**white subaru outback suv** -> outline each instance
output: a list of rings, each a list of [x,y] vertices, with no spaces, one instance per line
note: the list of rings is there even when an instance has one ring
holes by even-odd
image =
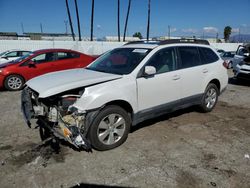
[[[52,135],[55,138],[59,138],[64,139],[78,148],[90,149],[92,147],[98,150],[106,150],[114,148],[122,144],[127,139],[130,127],[142,122],[147,119],[162,115],[175,110],[193,105],[199,105],[204,112],[210,112],[215,106],[219,95],[227,86],[228,78],[226,69],[223,65],[223,61],[217,54],[214,49],[210,47],[207,41],[199,40],[168,40],[159,42],[138,42],[125,45],[108,52],[100,57],[91,64],[85,68],[75,69],[46,74],[35,78],[27,82],[27,86],[22,93],[22,110],[27,123],[30,127],[32,118],[38,119],[37,124],[39,125],[41,138],[45,139]]]

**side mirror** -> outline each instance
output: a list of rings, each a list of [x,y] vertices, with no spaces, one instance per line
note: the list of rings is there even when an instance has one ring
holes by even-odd
[[[28,66],[31,67],[35,67],[35,61],[34,63],[31,59],[28,63]]]
[[[145,76],[151,76],[156,74],[156,68],[153,66],[145,66],[144,73]]]

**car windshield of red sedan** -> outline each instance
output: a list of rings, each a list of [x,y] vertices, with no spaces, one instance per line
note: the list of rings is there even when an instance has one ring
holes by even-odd
[[[18,63],[24,60],[30,56],[34,54],[31,52],[17,59],[12,61],[12,63]]]
[[[131,73],[137,66],[146,56],[151,50],[150,49],[136,48],[119,48],[111,51],[105,54],[96,60],[93,64],[89,65],[86,69],[102,72],[103,72],[122,75]]]

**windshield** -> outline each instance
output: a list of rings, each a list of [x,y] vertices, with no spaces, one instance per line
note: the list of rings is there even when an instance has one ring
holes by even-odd
[[[33,55],[33,53],[31,52],[29,53],[28,53],[25,55],[11,62],[15,63],[18,63],[22,61],[31,55]]]
[[[87,67],[87,69],[94,70],[96,71],[109,73],[122,75],[131,73],[144,58],[151,50],[150,49],[134,48],[119,48],[111,51],[105,54],[98,59],[92,64]]]
[[[5,51],[1,53],[0,54],[1,57],[3,55],[7,52],[9,51]]]

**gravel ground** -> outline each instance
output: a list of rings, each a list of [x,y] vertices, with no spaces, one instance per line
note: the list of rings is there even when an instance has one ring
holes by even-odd
[[[181,188],[196,187],[250,187],[250,107],[250,88],[248,83],[238,83],[230,77],[228,88],[220,97],[216,108],[210,113],[199,113],[193,108],[178,111],[143,123],[134,128],[127,141],[121,146],[113,150],[103,152],[95,151],[91,153],[75,151],[67,145],[62,145],[59,150],[53,150],[50,146],[42,145],[37,129],[29,129],[25,124],[20,109],[20,92],[14,92],[0,91],[0,113],[1,117],[0,132],[0,177],[1,187],[77,187],[81,186],[86,187],[177,187]]]

